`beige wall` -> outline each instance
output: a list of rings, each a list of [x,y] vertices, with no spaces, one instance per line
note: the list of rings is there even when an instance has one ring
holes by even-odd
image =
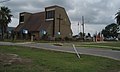
[[[19,17],[22,15],[24,16],[24,23],[20,23],[20,22],[19,20],[19,24],[26,24],[28,21],[31,15],[31,13],[23,12],[21,13],[20,13]],[[19,18],[19,19],[20,19],[21,18]]]
[[[46,30],[48,35],[51,36],[53,35],[53,21],[46,21],[45,25],[49,26],[46,28]],[[40,36],[41,38],[41,35]]]
[[[61,38],[68,37],[72,37],[72,35],[71,24],[68,16],[64,8],[60,7],[55,7],[55,32],[54,30],[55,34],[54,32],[56,38],[57,37],[63,37]],[[48,24],[50,25],[46,28],[46,32],[47,31],[49,36],[52,36],[53,34],[53,21],[45,21],[46,23],[44,24]],[[30,17],[32,14],[31,13],[23,12],[21,14],[20,12],[20,16],[22,14],[24,14],[24,23],[18,23],[21,24],[27,24],[27,22],[28,22]],[[58,33],[56,32],[59,32],[59,20],[56,18],[59,18],[59,16],[61,13],[61,18],[64,20],[61,20],[60,29],[61,35],[60,36],[56,34]],[[33,33],[37,38],[41,37],[40,33],[38,32],[33,32]]]
[[[56,18],[59,18],[60,13],[61,14],[61,18],[64,20],[61,20],[60,27],[61,36],[62,38],[66,37],[70,37],[73,36],[69,34],[72,34],[71,28],[71,24],[67,14],[64,8],[58,7],[55,9],[55,32],[57,33],[59,30],[59,20]]]

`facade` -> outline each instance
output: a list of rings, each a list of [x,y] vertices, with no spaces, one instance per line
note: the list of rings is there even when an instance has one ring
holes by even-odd
[[[56,38],[58,37],[63,38],[68,37],[68,38],[72,37],[72,35],[71,24],[67,14],[64,8],[59,6],[55,6],[57,5],[54,6],[46,7],[44,12],[35,13],[31,13],[25,12],[20,13],[19,18],[19,24],[15,29],[16,34],[17,38],[22,39],[20,38],[25,38],[30,39],[32,35],[33,36],[34,36],[35,39],[40,39],[43,37],[41,36],[47,35],[49,39],[50,38]]]

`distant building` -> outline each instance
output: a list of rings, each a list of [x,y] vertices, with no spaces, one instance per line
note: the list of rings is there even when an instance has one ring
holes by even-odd
[[[24,12],[20,13],[19,18],[19,24],[15,29],[16,34],[17,38],[19,38],[20,39],[25,37],[26,34],[28,39],[29,38],[30,40],[31,36],[34,36],[35,39],[41,39],[43,35],[44,35],[48,34],[46,35],[50,38],[55,38],[60,37],[62,38],[69,37],[67,38],[72,37],[71,23],[67,14],[64,8],[59,6],[55,6],[57,5],[54,6],[46,7],[44,12],[32,13]]]

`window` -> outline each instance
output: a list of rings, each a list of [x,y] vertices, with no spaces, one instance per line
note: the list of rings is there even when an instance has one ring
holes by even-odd
[[[26,34],[28,34],[28,30],[24,29],[23,28],[23,33]]]
[[[46,11],[46,19],[49,19],[54,18],[54,10],[50,11]]]
[[[46,30],[42,29],[40,31],[41,36],[42,35],[43,35],[47,34]]]
[[[24,22],[24,16],[20,16],[20,22]]]

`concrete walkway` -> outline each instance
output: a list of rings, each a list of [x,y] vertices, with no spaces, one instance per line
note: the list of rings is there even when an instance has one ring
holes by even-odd
[[[21,46],[32,47],[37,48],[50,50],[59,51],[66,52],[75,53],[73,48],[72,45],[71,43],[71,47],[69,46],[70,47],[59,46],[55,46],[49,43],[33,43],[29,42],[23,43],[18,43],[4,42],[0,42],[0,45],[14,45]],[[108,49],[93,48],[80,48],[78,47],[76,48],[80,54],[84,54],[98,56],[105,57],[117,60],[120,60],[120,51],[119,51]]]

